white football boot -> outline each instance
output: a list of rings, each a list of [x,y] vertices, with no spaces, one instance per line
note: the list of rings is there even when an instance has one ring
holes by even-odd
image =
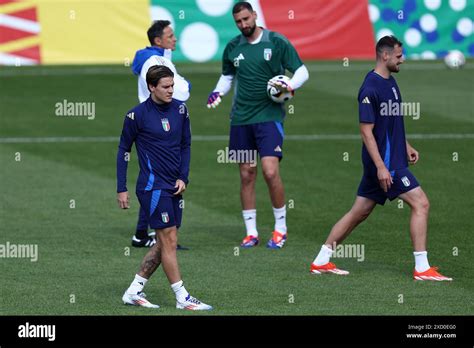
[[[123,296],[122,300],[124,304],[129,305],[139,306],[147,308],[161,308],[159,307],[161,306],[150,303],[146,298],[146,294],[144,292],[140,292],[136,294],[131,294],[126,291]]]
[[[211,310],[214,308],[213,307],[202,302],[195,298],[190,295],[188,295],[185,300],[184,302],[177,301],[176,306],[177,309],[196,310]]]

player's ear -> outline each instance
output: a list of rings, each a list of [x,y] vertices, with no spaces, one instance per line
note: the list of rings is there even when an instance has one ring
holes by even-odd
[[[161,38],[157,36],[157,37],[154,38],[154,43],[156,46],[160,46],[162,42]]]

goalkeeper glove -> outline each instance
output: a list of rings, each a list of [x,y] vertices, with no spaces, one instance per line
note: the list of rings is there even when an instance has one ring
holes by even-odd
[[[275,81],[269,80],[268,83],[271,86],[277,89],[278,91],[286,93],[287,92],[291,92],[293,91],[292,87],[288,84],[282,81]]]
[[[221,100],[221,96],[223,96],[223,94],[219,92],[216,91],[211,93],[210,94],[208,98],[207,105],[208,108],[215,108],[220,104]]]

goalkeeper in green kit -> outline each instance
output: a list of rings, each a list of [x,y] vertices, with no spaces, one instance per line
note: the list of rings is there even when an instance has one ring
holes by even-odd
[[[309,76],[308,72],[291,43],[282,35],[257,26],[257,15],[248,2],[238,2],[233,7],[233,18],[241,34],[231,40],[227,45],[223,54],[223,71],[215,89],[209,96],[207,104],[208,108],[214,108],[221,102],[221,97],[229,91],[235,79],[235,90],[231,113],[231,121],[229,145],[229,152],[241,153],[257,151],[261,159],[263,175],[268,186],[275,219],[275,224],[272,236],[266,246],[272,249],[281,249],[287,240],[286,209],[283,184],[279,172],[279,162],[282,158],[283,142],[284,137],[283,124],[285,113],[283,105],[272,101],[266,93],[267,84],[272,77],[286,73],[285,69],[294,74],[287,84],[277,82],[272,86],[283,92],[290,92],[302,86]],[[256,204],[255,185],[257,174],[257,165],[247,161],[239,161],[241,184],[240,192],[243,218],[246,228],[246,235],[240,246],[244,248],[250,248],[259,244],[259,238],[256,223]],[[247,154],[246,159],[253,157]]]

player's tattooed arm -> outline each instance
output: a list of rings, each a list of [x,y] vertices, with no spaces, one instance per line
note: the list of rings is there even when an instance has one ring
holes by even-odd
[[[419,154],[417,150],[415,149],[406,141],[407,153],[408,158],[408,162],[411,164],[415,164],[418,162],[419,158]]]
[[[378,150],[377,144],[373,133],[374,123],[360,123],[360,130],[363,141],[371,158],[375,165],[377,169],[377,176],[381,187],[386,193],[390,188],[393,180],[388,169],[382,159]]]

